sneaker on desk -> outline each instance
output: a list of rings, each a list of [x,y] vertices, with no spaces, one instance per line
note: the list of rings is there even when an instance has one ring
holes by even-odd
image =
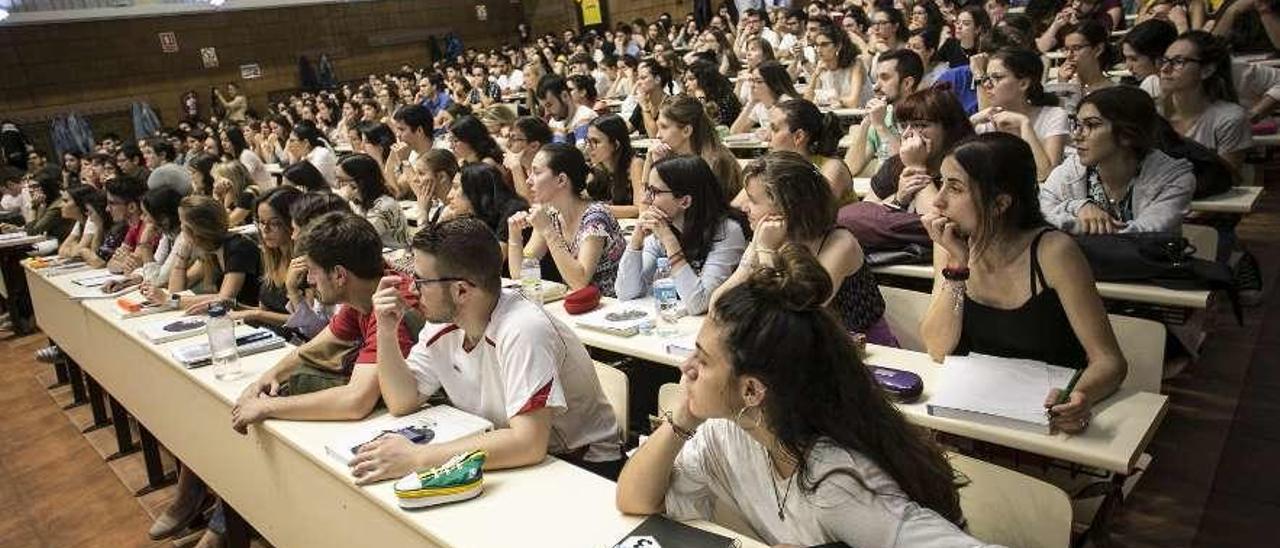
[[[45,363],[55,363],[60,361],[66,356],[57,345],[52,345],[47,347],[40,349],[35,352],[35,359],[40,362]]]
[[[394,491],[402,508],[420,508],[470,499],[480,495],[483,489],[483,466],[487,455],[482,449],[456,455],[440,466],[435,468],[411,473],[394,483]]]

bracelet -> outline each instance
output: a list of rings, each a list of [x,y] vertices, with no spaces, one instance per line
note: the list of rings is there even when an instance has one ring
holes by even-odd
[[[944,279],[942,288],[951,290],[953,301],[953,313],[958,316],[962,314],[966,290],[966,281],[962,280],[956,280]]]
[[[663,413],[664,420],[671,428],[674,433],[684,441],[690,441],[696,432],[696,428],[689,430],[683,428],[676,424],[672,412],[668,410]]]
[[[945,280],[956,282],[960,282],[967,281],[970,276],[970,269],[966,266],[962,267],[944,267],[942,270],[942,275]]]

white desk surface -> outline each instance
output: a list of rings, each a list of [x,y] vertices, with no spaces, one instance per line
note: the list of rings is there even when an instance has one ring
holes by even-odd
[[[1262,192],[1263,187],[1255,186],[1236,186],[1221,194],[1192,202],[1190,207],[1192,211],[1234,213],[1244,214],[1252,211]],[[1280,145],[1280,135],[1277,135],[1275,140],[1277,145]],[[1259,137],[1254,137],[1256,145]]]
[[[915,372],[924,380],[925,392],[916,403],[897,405],[910,421],[928,428],[1118,473],[1129,473],[1161,421],[1167,406],[1167,396],[1123,389],[1095,408],[1095,416],[1089,430],[1084,435],[1042,435],[966,421],[930,416],[926,408],[933,377],[940,366],[923,353],[868,344],[868,363]],[[573,327],[584,344],[662,364],[676,366],[684,360],[665,351],[667,340],[653,335],[619,336]],[[652,311],[652,298],[624,302],[604,298],[603,306],[620,308],[631,306]],[[679,338],[695,334],[703,317],[685,317],[678,322]],[[575,321],[558,302],[546,306],[548,311],[572,327]]]
[[[1280,146],[1280,133],[1265,135],[1256,135],[1252,137],[1255,147],[1276,147]]]
[[[218,381],[210,368],[184,369],[168,355],[171,348],[192,342],[192,338],[153,346],[134,333],[139,325],[177,316],[178,311],[121,321],[114,311],[114,299],[74,302],[63,291],[70,278],[47,279],[28,269],[38,289],[32,293],[38,311],[77,316],[87,324],[84,333],[94,333],[94,352],[76,358],[79,363],[186,464],[190,465],[273,544],[297,546],[406,545],[453,546],[518,546],[544,535],[556,546],[593,548],[611,545],[639,524],[643,518],[619,514],[614,505],[615,484],[555,458],[522,470],[486,472],[485,493],[473,501],[410,512],[398,509],[390,482],[356,488],[344,466],[327,456],[323,444],[359,427],[357,422],[268,421],[241,437],[230,429],[230,406],[243,387],[286,355],[288,348],[241,358],[245,374],[235,381]],[[745,547],[762,545],[709,523],[697,522],[697,526],[741,539]],[[70,304],[79,310],[79,314],[58,307]],[[65,329],[57,336],[78,337]]]
[[[1211,292],[1207,290],[1176,290],[1148,284],[1138,284],[1103,282],[1097,282],[1098,293],[1106,299],[1199,309],[1208,307],[1208,300]],[[931,265],[891,265],[872,268],[876,274],[893,275],[921,279],[933,279],[933,269]]]
[[[26,246],[42,242],[51,238],[47,236],[39,234],[34,234],[21,237],[12,237],[0,238],[0,249],[4,249],[13,247]]]

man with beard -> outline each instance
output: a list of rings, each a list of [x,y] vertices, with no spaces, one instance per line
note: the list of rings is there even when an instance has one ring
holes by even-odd
[[[894,123],[892,109],[899,100],[915,92],[923,75],[923,64],[919,56],[911,50],[901,49],[882,54],[874,70],[874,97],[866,104],[867,114],[860,123],[850,128],[851,144],[845,158],[846,163],[854,176],[867,176],[879,168],[879,163],[895,154],[899,144],[899,132]]]

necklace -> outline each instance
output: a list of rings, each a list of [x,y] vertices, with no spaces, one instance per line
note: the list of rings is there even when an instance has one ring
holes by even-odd
[[[777,514],[780,521],[785,521],[784,509],[796,474],[794,471],[789,479],[788,477],[786,489],[779,495],[777,483],[773,478],[773,460],[767,448],[762,448],[766,456],[766,462],[770,469],[770,484],[775,496],[775,501],[777,505]]]

